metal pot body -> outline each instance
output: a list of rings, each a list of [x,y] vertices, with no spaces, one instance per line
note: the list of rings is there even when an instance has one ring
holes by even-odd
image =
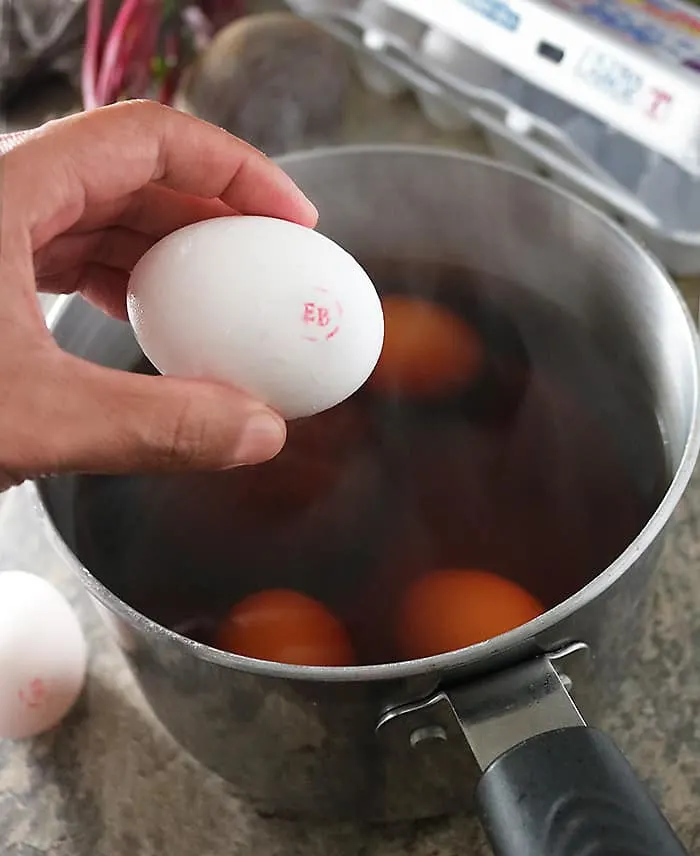
[[[357,256],[448,261],[510,280],[547,298],[595,329],[604,347],[626,350],[630,361],[649,381],[664,431],[673,483],[655,515],[635,542],[605,571],[563,603],[526,626],[472,648],[424,661],[340,670],[260,666],[192,642],[140,615],[113,595],[75,555],[73,510],[74,481],[70,477],[45,480],[38,485],[39,497],[58,548],[68,554],[92,596],[104,606],[137,679],[159,719],[185,749],[265,811],[276,814],[379,819],[415,818],[443,814],[470,803],[479,770],[467,753],[455,751],[449,723],[438,740],[414,740],[420,722],[398,721],[378,731],[377,722],[393,707],[426,698],[442,688],[478,686],[482,677],[547,652],[574,651],[561,665],[572,682],[572,695],[586,718],[593,723],[637,654],[651,575],[659,561],[665,529],[690,476],[697,455],[698,351],[694,328],[677,291],[654,261],[611,222],[575,199],[521,173],[481,159],[451,152],[388,146],[324,150],[285,158],[282,164],[320,209],[319,229]],[[62,348],[100,364],[123,368],[132,365],[139,352],[128,326],[108,319],[76,297],[59,305],[49,323]]]

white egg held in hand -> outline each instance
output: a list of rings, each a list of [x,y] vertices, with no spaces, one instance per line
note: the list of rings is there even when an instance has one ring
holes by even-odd
[[[379,358],[383,343],[384,321],[380,300],[370,279],[353,257],[331,240],[312,229],[279,219],[253,216],[231,216],[191,224],[163,238],[140,259],[131,275],[127,297],[128,315],[140,348],[161,374],[226,382],[264,402],[287,419],[309,416],[334,406],[352,395],[369,377]]]
[[[0,738],[21,739],[42,733],[54,727],[70,711],[80,694],[85,680],[87,664],[87,646],[79,621],[67,600],[48,582],[39,576],[21,571],[0,571]]]

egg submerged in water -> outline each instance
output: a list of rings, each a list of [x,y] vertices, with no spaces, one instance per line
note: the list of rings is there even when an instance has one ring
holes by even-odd
[[[219,629],[216,642],[222,650],[252,658],[295,665],[320,666],[349,666],[354,664],[355,656],[350,638],[344,626],[324,604],[300,592],[286,589],[260,591],[248,596],[234,606]]]
[[[460,392],[474,382],[482,370],[485,359],[484,346],[478,333],[464,320],[448,309],[423,298],[399,295],[387,295],[383,301],[385,332],[382,353],[368,383],[369,388],[381,393],[397,394],[402,397],[432,400]]]
[[[406,659],[418,659],[457,650],[486,641],[528,622],[545,612],[545,607],[531,594],[515,582],[492,572],[476,569],[440,569],[420,577],[409,586],[399,605],[396,626],[398,647]]]
[[[279,219],[255,216],[230,216],[199,222],[175,231],[154,245],[139,261],[132,272],[127,293],[128,316],[138,342],[145,355],[162,374],[224,382],[241,389],[279,412],[286,420],[307,416],[329,409],[352,395],[367,379],[377,363],[383,344],[384,322],[380,299],[370,279],[355,259],[333,241],[313,229]]]

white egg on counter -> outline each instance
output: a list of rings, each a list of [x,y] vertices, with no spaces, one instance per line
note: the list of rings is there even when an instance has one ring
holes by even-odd
[[[312,229],[274,218],[236,215],[188,225],[159,241],[138,262],[130,277],[127,298],[128,316],[141,349],[161,374],[226,382],[256,397],[288,419],[309,416],[334,406],[352,395],[367,379],[377,363],[383,344],[384,322],[380,299],[370,279],[355,259],[333,241]]]
[[[0,571],[0,738],[21,739],[36,735],[53,728],[71,709],[79,696],[84,684],[87,666],[87,644],[77,617],[69,603],[55,587],[39,576],[21,571]]]

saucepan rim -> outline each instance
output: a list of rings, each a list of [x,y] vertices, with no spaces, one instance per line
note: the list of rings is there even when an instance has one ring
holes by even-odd
[[[586,210],[591,217],[601,219],[618,240],[628,244],[644,263],[646,275],[671,292],[686,320],[684,335],[689,336],[693,356],[692,375],[692,419],[679,462],[667,491],[643,529],[617,558],[579,590],[528,623],[491,639],[462,649],[423,659],[348,667],[297,666],[252,659],[225,652],[192,640],[159,624],[122,601],[94,576],[81,562],[62,538],[47,509],[37,482],[29,483],[36,510],[54,546],[67,562],[76,567],[88,592],[124,622],[145,635],[164,637],[188,649],[193,656],[212,663],[265,677],[330,683],[398,680],[477,665],[494,656],[507,655],[509,651],[533,642],[606,592],[652,544],[664,527],[679,503],[692,476],[700,449],[700,340],[688,307],[678,288],[661,264],[643,245],[601,211],[572,193],[522,169],[485,156],[438,147],[387,143],[333,146],[288,154],[275,160],[283,167],[309,160],[352,155],[412,155],[427,158],[462,160],[495,172],[505,172],[524,181],[539,185],[546,191]],[[53,330],[76,295],[60,296],[46,315],[48,327]]]

